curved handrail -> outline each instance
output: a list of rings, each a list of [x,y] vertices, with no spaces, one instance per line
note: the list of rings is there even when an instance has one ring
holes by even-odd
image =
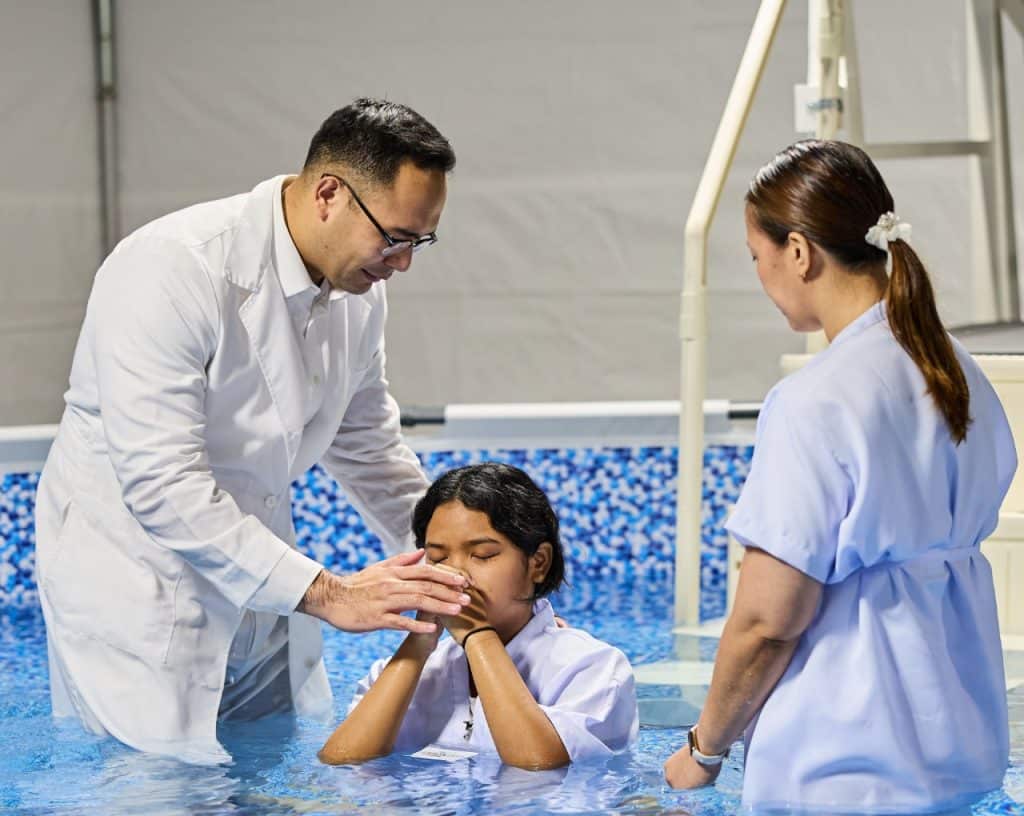
[[[685,228],[684,277],[680,309],[681,377],[680,441],[677,490],[676,587],[675,618],[677,624],[695,625],[699,618],[702,474],[704,440],[702,407],[706,385],[706,254],[708,229],[713,218],[787,0],[762,0],[699,183]]]

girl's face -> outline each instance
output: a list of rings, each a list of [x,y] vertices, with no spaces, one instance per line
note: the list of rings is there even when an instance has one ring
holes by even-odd
[[[544,543],[533,556],[528,556],[506,537],[493,528],[486,513],[468,508],[456,499],[437,507],[427,527],[425,548],[427,561],[456,569],[469,577],[482,598],[489,621],[504,639],[510,639],[532,617],[532,600],[536,583],[543,580],[550,566],[552,549],[550,544]]]

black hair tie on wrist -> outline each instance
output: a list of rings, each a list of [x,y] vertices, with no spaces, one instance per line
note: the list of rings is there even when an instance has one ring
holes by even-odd
[[[460,645],[465,650],[466,644],[470,636],[479,632],[490,631],[497,631],[493,626],[485,626],[470,631],[464,638]]]

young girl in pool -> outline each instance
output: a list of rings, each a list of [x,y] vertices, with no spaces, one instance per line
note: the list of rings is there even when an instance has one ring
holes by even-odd
[[[479,752],[497,752],[504,763],[526,769],[553,769],[583,758],[607,756],[624,750],[637,738],[638,720],[632,670],[623,653],[578,629],[558,627],[550,604],[544,597],[562,585],[564,566],[557,519],[545,495],[523,470],[503,464],[487,463],[449,471],[433,484],[415,508],[412,526],[416,541],[430,563],[462,573],[472,581],[466,591],[473,601],[457,616],[431,618],[439,625],[432,634],[409,634],[391,658],[377,661],[359,685],[348,714],[318,754],[328,764],[352,764],[396,751],[413,752],[430,745]],[[439,643],[442,627],[451,637]]]

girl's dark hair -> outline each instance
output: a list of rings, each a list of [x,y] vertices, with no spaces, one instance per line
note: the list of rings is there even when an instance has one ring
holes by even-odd
[[[882,214],[895,210],[892,196],[874,163],[862,149],[840,141],[805,140],[795,143],[778,154],[756,174],[745,197],[754,224],[779,246],[784,245],[790,232],[799,233],[823,249],[851,273],[868,272],[886,261],[886,252],[866,242],[865,235]],[[889,324],[895,338],[915,362],[957,445],[964,440],[970,421],[968,383],[938,314],[933,291],[927,272],[913,249],[903,240],[890,241],[891,272],[885,297]]]
[[[528,557],[534,555],[542,543],[548,542],[552,549],[551,565],[543,581],[536,585],[535,597],[542,597],[558,589],[564,581],[564,557],[559,536],[559,522],[545,494],[523,470],[494,461],[459,468],[449,471],[436,480],[417,504],[413,513],[412,527],[417,547],[424,548],[427,527],[436,509],[447,502],[459,501],[467,508],[485,513],[494,529],[506,537]]]

